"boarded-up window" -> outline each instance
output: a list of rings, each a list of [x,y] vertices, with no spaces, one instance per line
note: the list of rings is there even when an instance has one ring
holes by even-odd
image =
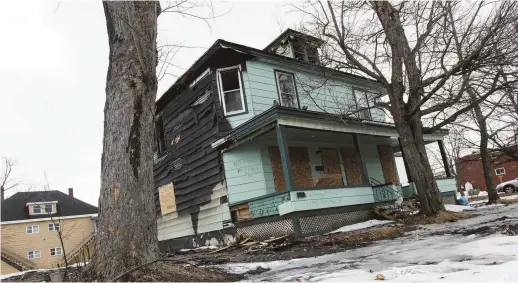
[[[311,169],[309,161],[309,156],[307,148],[301,147],[289,147],[290,163],[295,185],[295,188],[308,188],[313,186],[313,182],[311,173]],[[274,179],[275,191],[282,191],[286,189],[284,175],[280,153],[278,147],[269,147],[270,160],[271,160]]]
[[[389,145],[378,145],[378,151],[384,178],[385,179],[385,183],[397,183],[397,174],[394,156],[392,147]]]
[[[235,221],[239,221],[248,220],[252,218],[252,216],[250,213],[248,204],[244,204],[240,205],[234,206],[230,208],[232,214]]]
[[[159,188],[159,196],[161,212],[162,216],[176,211],[176,206],[174,190],[174,184],[170,183]]]
[[[325,149],[320,149],[320,154],[322,159],[323,169],[323,173],[316,182],[315,187],[323,187],[340,186],[344,185],[343,180],[341,167],[337,149],[332,149],[329,148]]]
[[[341,150],[343,163],[345,171],[347,183],[348,185],[359,184],[363,183],[361,171],[361,165],[357,157],[357,153],[355,147],[342,147]]]

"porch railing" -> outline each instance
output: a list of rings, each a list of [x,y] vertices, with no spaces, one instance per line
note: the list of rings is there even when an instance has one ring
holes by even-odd
[[[1,255],[2,259],[15,265],[20,269],[20,271],[24,270],[28,270],[35,269],[35,263],[19,255],[14,252],[3,246],[1,249]]]
[[[393,188],[392,184],[384,184],[381,182],[371,177],[370,178],[370,182],[373,190],[373,194],[375,202],[390,202],[395,201],[399,199],[403,200],[403,195],[396,189]]]

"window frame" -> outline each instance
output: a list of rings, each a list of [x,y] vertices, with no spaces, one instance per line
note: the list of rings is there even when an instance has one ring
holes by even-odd
[[[245,95],[243,87],[242,76],[241,65],[236,65],[234,66],[216,69],[217,82],[217,86],[220,99],[220,104],[222,105],[224,116],[227,117],[237,115],[244,114],[248,112],[247,107]],[[242,110],[237,111],[227,112],[224,98],[223,85],[221,79],[221,72],[228,71],[233,69],[237,70],[238,79],[241,101]],[[231,90],[234,91],[236,90]],[[230,91],[225,91],[228,92]]]
[[[31,206],[32,213],[33,215],[37,215],[44,214],[43,210],[45,210],[40,206],[42,205],[36,204]],[[35,212],[35,208],[38,208],[39,210],[39,212]]]
[[[54,208],[53,204],[46,204],[42,205],[45,207],[43,209],[45,214],[52,214],[54,213],[54,209],[52,208]],[[50,206],[50,211],[47,211],[47,206]]]
[[[39,225],[27,225],[26,228],[26,234],[35,234],[39,233]],[[30,226],[30,231],[32,232],[29,232],[29,228]],[[33,228],[36,227],[36,229]],[[35,231],[36,230],[38,231]]]
[[[57,223],[49,223],[48,226],[48,231],[51,232],[59,231],[60,227],[60,224],[59,223],[55,224]],[[52,226],[52,231],[51,229]],[[57,225],[57,229],[56,227]]]
[[[300,104],[300,100],[299,98],[297,86],[295,78],[295,73],[276,69],[274,69],[274,74],[276,85],[279,103],[280,106],[285,107],[297,109],[301,109]],[[297,102],[297,106],[296,108],[282,105],[282,100],[280,86],[278,78],[278,73],[289,75],[293,78],[294,89],[295,91],[295,95]]]
[[[50,248],[50,256],[62,256],[62,248],[60,247],[56,247],[54,248]],[[54,249],[54,254],[52,254],[53,252]],[[59,254],[58,252],[59,250]]]
[[[505,175],[505,168],[503,167],[499,168],[495,168],[495,175],[498,176]],[[498,174],[498,170],[502,170],[504,172],[500,174]]]
[[[159,157],[164,154],[167,150],[166,148],[165,135],[163,120],[161,116],[157,116],[155,120],[155,135],[154,139],[157,147],[157,151],[156,151]]]
[[[369,101],[368,96],[368,95],[370,92],[365,89],[361,88],[353,87],[352,90],[357,112],[358,113],[358,117],[363,120],[374,121],[371,110],[372,108]],[[364,97],[367,105],[367,108],[362,110],[361,111],[359,106],[358,100],[356,94],[357,90],[358,92],[362,92],[364,93]],[[369,114],[369,119],[366,119],[362,117],[361,116],[362,111],[364,111],[367,110]]]
[[[34,259],[42,258],[41,257],[41,251],[39,250],[31,250],[33,251],[28,251],[27,256],[29,260]],[[36,254],[37,252],[38,256],[36,258]],[[31,258],[31,254],[32,252],[32,256]]]

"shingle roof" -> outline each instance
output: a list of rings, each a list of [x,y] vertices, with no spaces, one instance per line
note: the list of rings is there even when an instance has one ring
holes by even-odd
[[[60,191],[54,190],[52,191],[43,191],[19,192],[4,200],[1,204],[1,222],[44,218],[50,217],[46,214],[30,216],[28,213],[27,203],[32,202],[57,201],[57,213],[52,216],[70,216],[99,213],[97,207],[84,202]]]

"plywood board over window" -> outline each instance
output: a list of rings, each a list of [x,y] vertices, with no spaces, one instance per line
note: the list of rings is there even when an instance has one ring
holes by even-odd
[[[391,183],[396,184],[397,182],[397,171],[392,147],[389,145],[378,145],[378,151],[384,178],[385,179],[385,183]]]
[[[357,156],[358,153],[354,147],[342,147],[341,150],[342,158],[346,176],[348,186],[349,185],[354,185],[363,183],[361,171],[361,165]]]
[[[313,187],[313,183],[308,151],[306,147],[289,147],[290,163],[291,168],[295,185],[295,188],[306,188]],[[275,189],[277,191],[282,191],[286,189],[284,174],[279,148],[276,146],[268,147],[272,166]]]
[[[176,206],[174,190],[174,185],[171,183],[163,186],[158,189],[159,190],[159,194],[160,206],[162,215],[165,215],[176,211]]]
[[[317,180],[316,187],[321,187],[344,186],[342,175],[338,150],[331,148],[325,148],[320,150],[320,152],[324,169],[322,176]]]

